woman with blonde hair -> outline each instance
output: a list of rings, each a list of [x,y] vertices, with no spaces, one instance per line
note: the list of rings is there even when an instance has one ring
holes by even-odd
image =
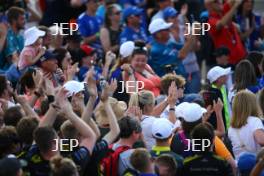
[[[155,144],[155,139],[152,135],[152,130],[151,132],[153,122],[156,120],[156,116],[155,118],[152,114],[154,109],[155,101],[155,97],[153,93],[153,92],[146,90],[142,90],[137,93],[133,93],[130,98],[129,105],[129,107],[139,107],[139,108],[142,112],[142,116],[140,117],[139,118],[141,124],[142,130],[142,135],[143,133],[145,143],[148,150],[151,150],[152,148]]]
[[[51,159],[50,164],[52,175],[53,176],[79,176],[78,170],[76,165],[75,164],[72,160],[68,158],[64,158],[60,156],[56,155]]]
[[[261,118],[260,120],[261,112],[255,94],[247,90],[243,90],[238,92],[233,101],[231,125],[228,131],[228,137],[230,138],[233,148],[233,152],[237,161],[241,155],[245,152],[256,153],[261,150],[261,146],[264,146],[264,128]]]

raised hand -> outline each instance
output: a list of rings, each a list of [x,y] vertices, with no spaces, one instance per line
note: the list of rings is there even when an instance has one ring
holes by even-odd
[[[216,103],[216,101],[213,101],[213,108],[216,114],[217,113],[222,113],[223,105],[223,103],[219,97]]]
[[[44,90],[44,93],[47,95],[53,95],[54,97],[55,93],[55,89],[52,81],[46,77],[44,77],[44,88],[43,86]]]
[[[168,90],[168,97],[167,101],[169,105],[174,107],[178,99],[178,95],[177,90],[178,92],[177,87],[175,81],[171,82],[171,84]]]
[[[115,58],[116,60],[116,56],[112,51],[108,51],[106,54],[105,60],[106,58],[105,64],[109,66],[110,64],[111,66],[111,62],[112,63]]]
[[[67,73],[67,79],[68,81],[73,79],[74,75],[79,71],[78,64],[79,63],[75,63],[75,64],[68,66],[66,73]]]
[[[101,97],[100,98],[102,102],[106,102],[108,100],[109,94],[109,85],[107,81],[106,84],[103,90],[102,91]]]
[[[111,95],[116,91],[117,87],[117,80],[116,79],[112,79],[110,84],[109,87],[109,92]]]
[[[95,72],[93,67],[90,69],[89,70],[86,75],[85,82],[87,83],[88,91],[90,96],[97,97],[98,93],[97,92],[96,80],[94,78]]]
[[[33,75],[32,75],[34,83],[36,87],[40,86],[41,87],[43,85],[44,81],[43,75],[41,71],[40,70],[36,70],[37,71],[33,72]]]

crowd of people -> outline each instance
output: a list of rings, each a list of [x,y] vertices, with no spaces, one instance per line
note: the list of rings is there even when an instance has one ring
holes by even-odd
[[[254,9],[254,0],[78,0],[2,0],[0,4],[0,176],[122,176],[259,176],[264,175],[264,105],[264,19]],[[203,26],[211,27],[207,32]]]

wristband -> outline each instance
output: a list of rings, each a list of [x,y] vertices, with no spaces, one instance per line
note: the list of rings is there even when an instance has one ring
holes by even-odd
[[[175,111],[175,108],[169,108],[169,111]]]

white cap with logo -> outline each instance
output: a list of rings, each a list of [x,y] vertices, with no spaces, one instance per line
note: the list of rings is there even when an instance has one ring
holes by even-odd
[[[165,139],[171,136],[171,135],[173,131],[174,125],[168,120],[164,118],[159,118],[155,120],[152,125],[152,134],[154,138],[159,139]]]
[[[168,23],[163,20],[164,19],[159,18],[154,20],[150,23],[148,30],[149,28],[149,32],[152,34],[153,34],[159,31],[164,30],[171,28],[171,25],[172,27],[173,23]]]
[[[216,67],[211,68],[207,74],[207,78],[210,82],[211,83],[215,82],[216,80],[222,76],[231,74],[232,73],[231,68],[232,67],[224,68],[223,68],[219,66],[214,66]]]

